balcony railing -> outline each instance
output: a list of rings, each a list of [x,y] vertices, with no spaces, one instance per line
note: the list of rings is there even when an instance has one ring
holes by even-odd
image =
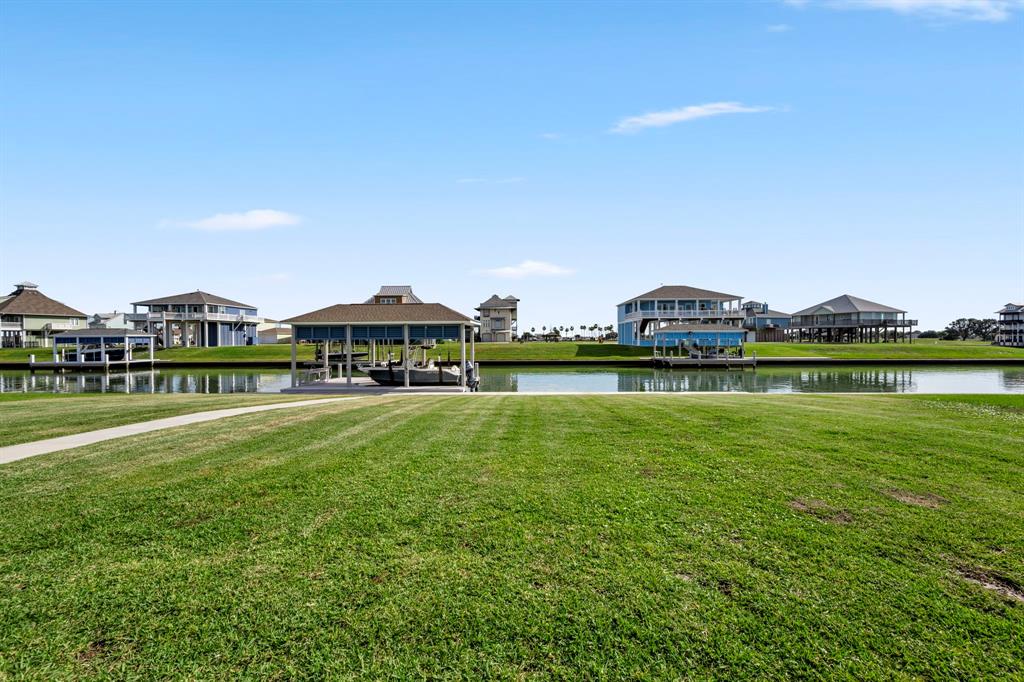
[[[44,329],[48,331],[62,331],[75,330],[87,328],[87,324],[83,322],[82,324],[73,324],[69,322],[55,322],[44,324]]]
[[[625,320],[654,319],[697,319],[740,318],[745,317],[745,311],[738,309],[706,310],[675,310],[634,311],[625,316]]]
[[[161,322],[166,320],[174,322],[181,321],[200,321],[204,320],[213,321],[259,323],[262,319],[258,316],[240,314],[180,312],[157,312],[155,313],[126,313],[125,320],[131,322]]]
[[[889,320],[824,320],[809,322],[800,322],[794,319],[791,323],[791,328],[797,329],[804,328],[821,328],[840,327],[844,328],[857,327],[893,327],[914,326],[918,326],[918,320],[911,319]]]

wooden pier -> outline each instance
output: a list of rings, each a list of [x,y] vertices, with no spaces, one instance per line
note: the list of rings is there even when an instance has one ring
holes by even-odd
[[[756,369],[757,363],[757,356],[747,357],[686,357],[656,356],[653,360],[655,366],[672,369],[679,368],[742,370],[746,368]]]
[[[125,370],[141,367],[153,368],[162,361],[148,358],[125,360],[87,361],[32,361],[30,355],[29,371],[43,370],[66,371],[101,371],[105,372]]]

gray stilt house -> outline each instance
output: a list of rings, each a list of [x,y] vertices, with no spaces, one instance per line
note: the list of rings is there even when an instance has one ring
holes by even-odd
[[[256,327],[261,321],[256,306],[250,305],[197,290],[192,292],[131,303],[134,311],[126,315],[127,321],[133,324],[135,329],[153,334],[161,341],[162,347],[207,347],[252,345],[257,343]],[[139,313],[139,307],[147,309]]]
[[[1024,347],[1024,303],[1009,303],[996,313],[999,315],[997,332],[994,340],[995,345],[1014,347]]]
[[[790,333],[791,340],[805,342],[838,343],[873,342],[912,342],[912,329],[918,321],[906,318],[907,311],[845,294],[794,313],[791,318]]]

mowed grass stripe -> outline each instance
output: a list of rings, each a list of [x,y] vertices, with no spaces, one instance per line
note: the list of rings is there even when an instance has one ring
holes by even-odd
[[[275,394],[228,394],[122,395],[99,394],[87,396],[65,397],[46,397],[10,400],[3,396],[0,400],[0,446],[29,442],[178,415],[205,411],[266,404],[306,400],[310,397]]]
[[[39,676],[239,676],[680,677],[851,676],[993,677],[1012,674],[1020,660],[1024,609],[959,574],[966,567],[1016,583],[1023,582],[1019,473],[1024,442],[1015,423],[915,399],[812,396],[778,400],[761,396],[511,397],[448,396],[385,399],[214,422],[194,432],[156,434],[12,465],[0,481],[0,499],[10,511],[0,521],[0,670]],[[895,485],[947,500],[935,509],[909,504],[886,494]]]

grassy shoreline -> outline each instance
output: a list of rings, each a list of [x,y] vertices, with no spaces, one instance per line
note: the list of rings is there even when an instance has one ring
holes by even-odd
[[[1024,396],[715,396],[433,397],[388,398],[251,415],[33,458],[0,467],[0,676],[235,678],[239,677],[678,678],[850,677],[995,678],[1016,676],[1023,653],[1024,607],[1013,594],[1024,582],[1024,501],[1018,491],[1024,468]]]
[[[838,344],[756,343],[748,344],[747,350],[762,359],[783,358],[851,360],[1024,360],[1024,349],[994,346],[983,342],[957,342],[920,340],[912,344]],[[578,342],[532,342],[507,344],[476,344],[476,356],[479,361],[522,362],[538,361],[581,362],[606,362],[642,360],[651,357],[651,349],[623,346],[612,343]],[[162,360],[199,365],[205,363],[285,363],[290,361],[290,344],[241,347],[172,349],[158,352],[156,357]],[[27,363],[29,354],[35,353],[40,360],[47,356],[47,349],[0,349],[0,363]],[[429,356],[457,359],[459,355],[459,344],[444,343],[427,352]],[[301,344],[298,349],[298,359],[303,362],[314,360],[314,346]]]

